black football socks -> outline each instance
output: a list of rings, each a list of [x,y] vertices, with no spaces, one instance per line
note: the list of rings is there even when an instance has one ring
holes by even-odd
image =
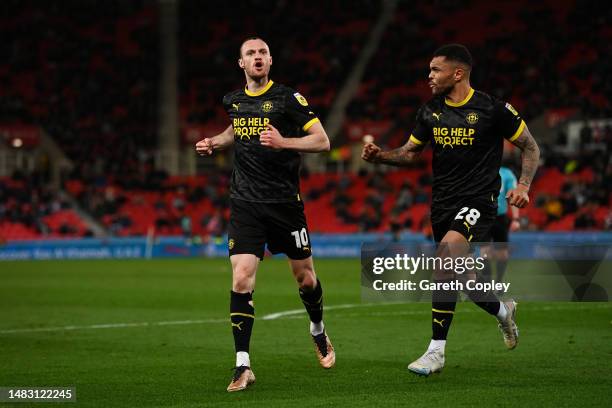
[[[501,304],[498,298],[493,291],[489,291],[484,293],[480,291],[472,290],[465,290],[471,300],[478,306],[493,316],[497,316],[499,312]],[[483,277],[478,277],[476,282],[483,282]]]
[[[457,294],[457,290],[453,289],[443,290],[437,290],[432,293],[432,340],[446,340],[454,314],[456,306]],[[436,283],[443,283],[448,282],[450,287],[451,280],[437,280]]]
[[[231,291],[230,310],[230,317],[236,352],[249,352],[249,347],[250,339],[255,317],[255,311],[252,305],[252,292],[244,293],[238,293]]]
[[[317,279],[315,287],[311,290],[299,289],[299,294],[307,312],[312,323],[318,324],[322,321],[323,313],[323,296],[322,287],[320,281]]]

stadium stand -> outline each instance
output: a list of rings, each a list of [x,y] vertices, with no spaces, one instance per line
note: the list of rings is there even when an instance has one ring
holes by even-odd
[[[472,82],[476,88],[511,102],[528,121],[551,109],[570,109],[584,117],[595,118],[612,117],[612,109],[607,96],[612,91],[610,81],[603,80],[611,68],[609,59],[603,58],[612,40],[612,32],[609,27],[610,11],[605,9],[597,19],[590,18],[596,2],[543,1],[536,4],[524,0],[515,2],[489,3],[478,1],[400,2],[393,23],[387,30],[382,45],[367,70],[373,73],[362,84],[357,98],[353,100],[347,112],[350,118],[345,124],[349,137],[351,128],[362,126],[366,132],[384,135],[388,145],[398,145],[404,141],[417,107],[431,95],[426,82],[432,50],[447,42],[468,43],[475,60]],[[369,131],[372,126],[377,126],[378,132]]]
[[[199,176],[169,176],[155,168],[154,157],[159,141],[159,104],[160,56],[158,3],[149,1],[62,1],[8,0],[2,2],[0,56],[0,126],[41,126],[76,165],[61,187],[112,236],[155,235],[222,236],[227,225],[228,166]],[[494,3],[476,1],[400,2],[349,108],[340,136],[332,143],[337,147],[360,140],[364,133],[374,133],[387,147],[403,144],[412,124],[415,108],[428,98],[427,68],[433,48],[450,40],[469,44],[476,61],[473,82],[476,87],[512,102],[528,122],[553,111],[585,120],[577,150],[567,150],[567,138],[561,130],[556,144],[542,144],[543,163],[532,190],[533,205],[522,212],[523,229],[556,231],[612,229],[612,164],[612,126],[591,126],[586,119],[612,118],[609,98],[612,82],[604,80],[612,69],[608,55],[612,44],[611,11],[606,7],[596,19],[591,18],[594,3],[545,0],[524,13],[526,1]],[[252,34],[268,39],[274,56],[273,80],[292,85],[306,96],[321,118],[326,118],[382,7],[378,0],[319,2],[314,13],[312,4],[285,2],[271,4],[255,0],[235,3],[179,1],[179,120],[181,128],[197,127],[209,132],[227,126],[227,117],[220,103],[222,95],[244,85],[236,63],[240,41]],[[311,173],[305,169],[301,187],[312,232],[337,233],[399,231],[426,231],[431,185],[429,170],[431,151],[424,152],[422,161],[412,168],[382,173],[376,171]],[[77,211],[37,174],[0,177],[0,240],[84,236],[92,233]],[[248,18],[257,9],[258,19]],[[477,7],[479,14],[466,12]]]
[[[39,125],[54,138],[69,158],[73,160],[79,172],[93,166],[101,174],[129,174],[138,169],[140,151],[155,148],[157,139],[157,90],[159,74],[158,29],[155,3],[144,1],[112,1],[98,2],[73,0],[41,2],[33,0],[9,0],[1,2],[3,11],[0,17],[0,33],[4,39],[0,45],[0,53],[3,57],[0,66],[0,106],[8,108],[2,110],[1,123],[16,122]]]
[[[169,177],[151,187],[123,188],[115,184],[87,187],[78,180],[69,181],[66,189],[79,198],[83,205],[117,236],[145,235],[150,227],[155,227],[157,235],[185,235],[185,222],[190,226],[188,235],[217,236],[222,234],[227,223],[228,174],[220,173],[206,176],[184,177]],[[378,232],[388,231],[392,224],[397,224],[397,228],[420,232],[428,216],[431,187],[430,173],[422,168],[381,173],[323,173],[306,175],[302,179],[302,194],[306,203],[306,214],[313,232],[331,233]],[[601,176],[595,177],[591,167],[586,166],[572,174],[564,174],[554,167],[542,168],[533,187],[533,205],[523,211],[522,224],[525,230],[565,231],[579,229],[591,230],[609,228],[610,207],[608,195],[612,186],[612,166]],[[210,228],[211,218],[214,225],[219,224],[222,228]],[[586,223],[579,221],[586,216],[590,221]]]
[[[350,70],[366,39],[371,26],[372,17],[379,13],[381,2],[370,0],[318,2],[314,13],[312,3],[286,2],[270,3],[253,0],[231,3],[182,0],[179,11],[181,18],[179,41],[181,49],[180,96],[180,116],[183,124],[197,124],[206,129],[225,129],[227,117],[220,100],[224,94],[244,86],[243,77],[237,66],[240,43],[248,36],[260,36],[269,42],[274,61],[271,79],[293,87],[307,97],[310,104],[316,107],[318,116],[325,118],[336,94]],[[256,19],[251,18],[254,12],[258,13]]]
[[[0,177],[0,241],[30,239],[42,237],[55,238],[63,238],[85,236],[92,235],[87,227],[76,213],[58,193],[47,186],[43,179],[34,175],[28,176],[16,173],[11,177]]]

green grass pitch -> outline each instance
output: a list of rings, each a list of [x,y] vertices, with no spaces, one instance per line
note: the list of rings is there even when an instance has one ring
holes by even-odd
[[[78,407],[220,407],[337,406],[361,407],[384,406],[612,406],[612,305],[596,303],[520,303],[517,316],[521,337],[517,350],[506,351],[494,319],[467,302],[459,305],[448,341],[446,367],[442,373],[425,379],[408,373],[405,366],[424,351],[430,338],[430,304],[360,304],[359,260],[317,260],[315,266],[323,284],[326,306],[357,305],[329,309],[324,316],[328,332],[337,350],[337,365],[329,372],[319,368],[309,335],[306,313],[290,314],[264,321],[265,315],[303,308],[285,260],[267,259],[260,266],[255,294],[256,318],[251,346],[251,360],[258,382],[245,392],[226,393],[235,357],[228,314],[231,270],[227,259],[180,259],[167,260],[0,262],[0,386],[76,386]],[[24,403],[10,406],[42,406]]]

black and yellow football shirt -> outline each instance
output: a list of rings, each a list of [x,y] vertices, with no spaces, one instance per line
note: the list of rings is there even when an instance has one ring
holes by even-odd
[[[471,89],[463,101],[454,103],[441,96],[434,97],[420,108],[417,114],[415,127],[410,137],[413,142],[418,144],[431,143],[433,150],[433,161],[432,222],[436,222],[436,214],[444,214],[444,210],[453,210],[457,204],[468,199],[483,196],[497,197],[500,189],[500,179],[499,172],[503,151],[503,139],[514,141],[522,132],[526,124],[511,105],[482,92]]]
[[[302,137],[311,126],[319,120],[303,96],[293,89],[270,80],[264,88],[254,94],[245,88],[224,95],[223,104],[231,120],[235,137],[234,162],[230,190],[230,197],[248,201],[273,203],[278,202],[289,202],[299,200],[299,169],[301,161],[300,153],[290,150],[280,150],[262,146],[258,137],[270,123],[285,137]]]

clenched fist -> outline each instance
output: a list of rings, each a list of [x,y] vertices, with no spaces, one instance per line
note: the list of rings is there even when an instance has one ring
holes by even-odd
[[[211,138],[206,138],[196,143],[196,151],[198,154],[202,156],[207,155],[212,155],[212,154],[214,150],[213,143]]]
[[[376,160],[378,154],[381,150],[382,149],[373,143],[366,143],[363,148],[361,158],[366,161],[373,163],[377,161]]]
[[[261,145],[275,149],[280,149],[284,148],[284,143],[285,139],[281,135],[277,129],[271,124],[268,124],[263,132],[260,133],[260,141]]]
[[[519,208],[523,208],[529,204],[528,188],[520,183],[517,187],[509,191],[506,196],[509,202],[509,204]]]

